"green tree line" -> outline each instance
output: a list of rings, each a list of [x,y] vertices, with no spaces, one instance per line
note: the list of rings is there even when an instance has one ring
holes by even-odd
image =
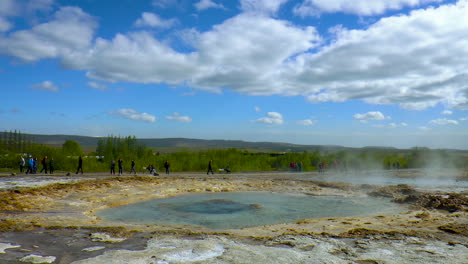
[[[89,153],[84,153],[81,147],[76,141],[68,140],[59,148],[37,144],[23,136],[19,131],[4,132],[0,140],[0,168],[4,168],[14,171],[18,171],[21,154],[28,160],[29,156],[37,157],[39,161],[46,155],[49,160],[54,158],[54,166],[57,171],[68,172],[74,172],[77,168],[79,155],[83,157],[83,165],[85,172],[106,172],[110,170],[111,161],[121,158],[124,162],[124,171],[129,172],[131,161],[135,160],[137,172],[145,172],[144,167],[152,165],[159,171],[164,170],[163,166],[166,160],[170,163],[172,172],[193,171],[207,171],[208,161],[213,160],[213,170],[229,167],[233,172],[266,171],[289,171],[291,162],[300,163],[303,171],[315,171],[320,163],[326,164],[326,168],[339,170],[394,169],[397,163],[399,168],[425,168],[429,167],[454,168],[468,168],[467,160],[463,155],[443,150],[433,150],[425,148],[414,148],[405,152],[389,149],[364,149],[357,151],[343,151],[326,153],[317,151],[313,152],[259,153],[236,149],[221,149],[202,151],[193,151],[187,150],[164,154],[156,152],[137,141],[135,136],[122,137],[110,136],[99,140],[95,152]]]

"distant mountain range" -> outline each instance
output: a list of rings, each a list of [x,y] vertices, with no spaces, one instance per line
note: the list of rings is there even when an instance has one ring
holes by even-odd
[[[172,152],[182,150],[193,150],[222,149],[233,148],[258,152],[278,152],[327,151],[332,152],[344,150],[350,151],[375,150],[400,150],[392,147],[371,146],[360,148],[354,148],[335,145],[304,145],[287,143],[273,142],[253,142],[238,140],[211,140],[183,138],[153,138],[151,139],[136,139],[141,143],[151,148],[156,151],[167,152]],[[73,140],[78,142],[86,152],[95,150],[99,139],[104,139],[107,137],[97,137],[70,135],[50,135],[28,134],[22,134],[34,141],[35,143],[47,145],[55,147],[61,147],[66,140]],[[0,132],[0,137],[2,136],[3,132]],[[403,148],[399,151],[405,151]]]

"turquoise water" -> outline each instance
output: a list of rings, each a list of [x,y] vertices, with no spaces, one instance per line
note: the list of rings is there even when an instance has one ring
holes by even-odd
[[[358,216],[401,212],[401,208],[385,199],[369,198],[348,198],[329,196],[313,196],[301,194],[296,194],[261,192],[238,192],[236,193],[216,193],[188,194],[168,198],[152,200],[99,211],[97,215],[108,221],[131,223],[156,223],[197,225],[213,229],[234,229],[271,224],[294,222],[298,220],[322,217],[333,217]]]

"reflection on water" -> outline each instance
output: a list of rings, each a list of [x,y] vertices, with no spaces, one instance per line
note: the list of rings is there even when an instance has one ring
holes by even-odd
[[[215,229],[222,229],[239,228],[289,222],[317,217],[335,217],[368,215],[400,212],[401,208],[385,199],[367,198],[348,198],[325,196],[312,196],[300,194],[271,193],[267,192],[240,192],[234,193],[188,194],[163,199],[159,199],[103,210],[96,214],[105,220],[132,223],[161,223],[197,225]]]

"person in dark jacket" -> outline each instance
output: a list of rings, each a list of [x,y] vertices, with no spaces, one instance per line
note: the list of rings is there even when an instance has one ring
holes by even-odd
[[[50,174],[53,174],[55,169],[54,166],[54,161],[52,157],[51,158],[49,162],[49,170]]]
[[[118,161],[119,175],[123,174],[123,161],[120,157]]]
[[[78,174],[81,169],[81,174],[83,174],[83,163],[82,158],[80,155],[78,161],[78,166],[76,174]]]
[[[212,160],[210,160],[208,166],[207,176],[210,172],[213,174],[214,174],[213,170],[212,169]]]
[[[166,171],[166,174],[169,174],[170,172],[170,163],[166,160],[164,164],[164,167]]]

